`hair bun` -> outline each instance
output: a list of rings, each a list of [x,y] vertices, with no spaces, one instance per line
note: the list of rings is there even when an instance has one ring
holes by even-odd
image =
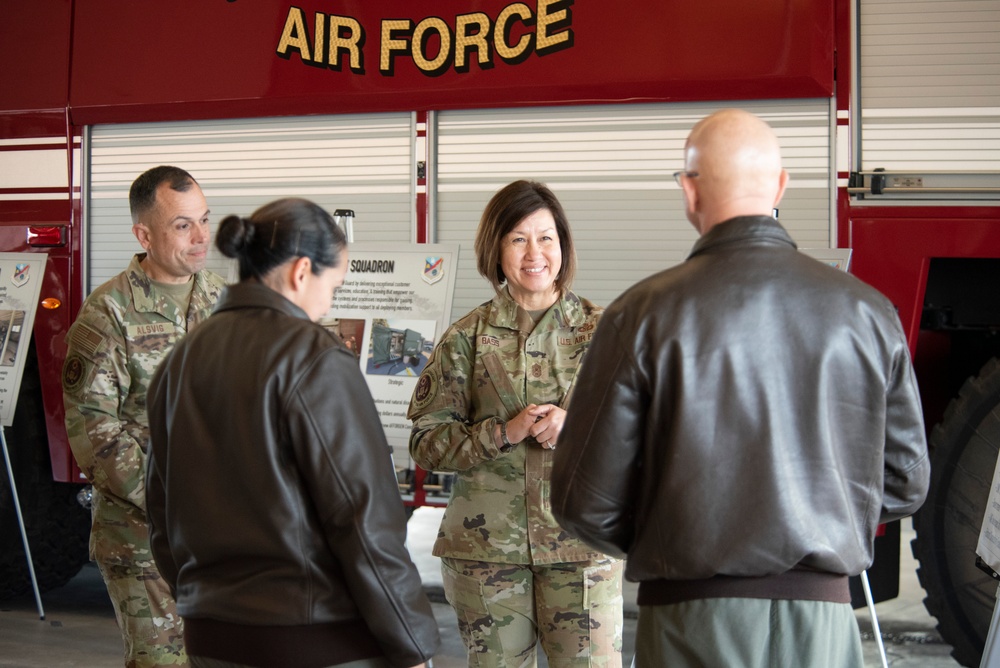
[[[252,221],[248,218],[235,215],[228,215],[220,223],[216,238],[216,246],[226,257],[237,258],[244,254],[254,237],[255,227]]]
[[[252,244],[254,237],[255,237],[256,227],[250,218],[240,217],[239,219],[242,225],[243,246],[247,247]]]

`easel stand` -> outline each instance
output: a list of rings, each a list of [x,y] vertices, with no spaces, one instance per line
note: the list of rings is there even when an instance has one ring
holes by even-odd
[[[980,668],[996,668],[1000,667],[1000,649],[997,645],[998,625],[1000,625],[1000,603],[995,605],[980,665]],[[997,594],[997,598],[1000,599],[1000,586],[998,586]]]
[[[867,574],[867,569],[860,574],[868,609],[871,617],[873,629],[873,633],[877,643],[883,668],[888,668],[887,656],[885,650],[877,617],[874,603]]]
[[[29,546],[28,539],[20,504],[12,467],[5,436],[4,428],[0,425],[0,444],[2,448],[10,486],[11,493],[21,534],[29,572],[40,619],[44,620],[45,616]]]

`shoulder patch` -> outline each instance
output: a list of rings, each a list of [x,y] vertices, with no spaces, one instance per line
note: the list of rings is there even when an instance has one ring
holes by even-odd
[[[83,385],[85,381],[87,373],[87,362],[80,354],[72,353],[67,358],[64,364],[62,381],[64,392],[72,394],[77,392]]]
[[[415,409],[421,409],[427,406],[437,393],[437,383],[433,373],[424,373],[419,379],[413,395],[413,404]]]
[[[75,348],[87,356],[93,358],[103,346],[105,341],[105,336],[97,329],[83,321],[77,320],[70,332],[68,339],[68,343],[71,348]]]

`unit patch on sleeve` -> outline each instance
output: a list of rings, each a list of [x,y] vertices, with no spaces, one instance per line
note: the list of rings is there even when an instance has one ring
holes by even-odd
[[[70,394],[76,393],[83,385],[85,381],[87,373],[87,363],[83,357],[76,353],[72,353],[66,360],[64,365],[62,382],[64,391]]]
[[[421,409],[427,406],[436,394],[437,386],[436,378],[433,373],[425,373],[420,378],[415,389],[413,397],[414,408]]]

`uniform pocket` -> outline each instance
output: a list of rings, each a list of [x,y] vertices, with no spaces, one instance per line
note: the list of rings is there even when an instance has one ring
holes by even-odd
[[[624,631],[623,616],[622,578],[624,566],[624,561],[608,559],[584,569],[584,609],[588,617],[591,666],[620,665]]]
[[[483,584],[479,579],[461,573],[448,564],[446,559],[442,559],[442,574],[443,586],[446,599],[455,609],[474,613],[485,614],[489,612],[485,600]]]
[[[612,559],[607,559],[584,569],[584,609],[591,610],[602,606],[615,605],[621,610],[623,603],[622,580],[624,561]]]

